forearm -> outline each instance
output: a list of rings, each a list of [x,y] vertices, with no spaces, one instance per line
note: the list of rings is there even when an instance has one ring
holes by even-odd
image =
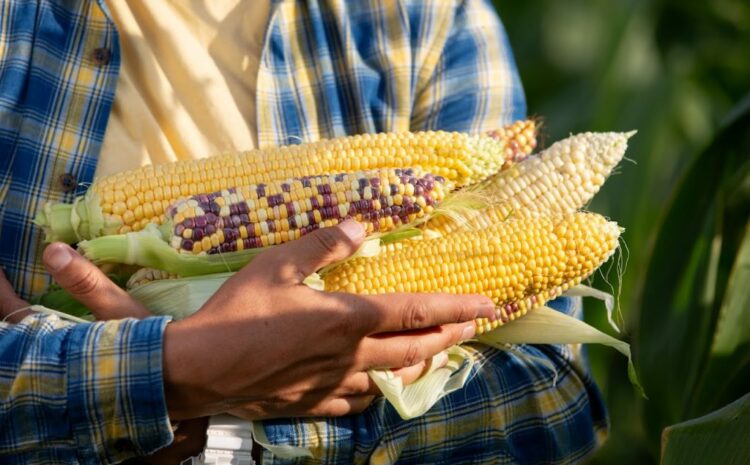
[[[72,325],[50,316],[35,315],[16,325],[0,325],[0,425],[0,455],[21,464],[26,458],[37,460],[40,454],[51,454],[45,460],[66,456],[73,457],[81,463],[116,463],[130,457],[149,453],[170,443],[172,434],[167,415],[162,378],[162,338],[167,319],[128,320]]]

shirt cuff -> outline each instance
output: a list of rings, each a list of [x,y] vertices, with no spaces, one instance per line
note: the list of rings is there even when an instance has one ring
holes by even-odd
[[[171,443],[173,435],[167,412],[163,381],[163,335],[169,317],[155,317],[142,320],[129,319],[74,325],[68,337],[67,350],[67,380],[66,388],[70,423],[81,463],[116,463],[137,455],[147,455]]]

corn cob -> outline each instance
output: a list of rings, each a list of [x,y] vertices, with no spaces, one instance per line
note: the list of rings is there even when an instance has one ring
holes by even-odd
[[[512,215],[516,217],[566,215],[579,210],[591,200],[623,157],[627,147],[627,141],[635,132],[623,133],[610,132],[606,133],[584,133],[572,136],[556,143],[540,153],[514,165],[511,169],[495,174],[472,190],[488,200],[490,206],[482,210],[468,212],[461,221],[445,216],[436,217],[428,223],[427,227],[444,235],[450,234],[462,228],[480,228],[502,221]]]
[[[73,204],[48,204],[37,215],[34,222],[45,229],[47,242],[57,240],[71,243],[104,235],[141,230],[149,223],[161,224],[167,207],[180,198],[227,189],[236,186],[265,183],[311,175],[331,174],[383,168],[412,167],[444,177],[458,187],[479,182],[513,160],[522,158],[535,147],[535,122],[530,120],[516,122],[502,129],[482,135],[470,135],[456,132],[434,131],[358,135],[276,148],[252,150],[238,154],[228,154],[204,159],[149,166],[97,179],[84,196],[76,198]]]
[[[141,231],[105,236],[79,242],[79,247],[86,257],[96,263],[121,263],[155,268],[186,276],[235,270],[247,263],[263,248],[294,240],[316,229],[333,226],[346,219],[353,218],[363,223],[369,233],[381,232],[381,239],[398,239],[420,233],[417,229],[401,227],[428,217],[439,204],[447,212],[452,207],[443,205],[450,185],[443,177],[419,173],[412,169],[383,169],[345,174],[307,177],[266,184],[254,185],[195,196],[179,201],[168,209],[166,222],[159,227],[153,224]],[[459,199],[464,195],[456,192],[450,199]]]
[[[368,233],[390,231],[430,214],[437,203],[443,200],[450,186],[443,177],[417,173],[412,169],[383,169],[344,174],[306,177],[279,182],[234,188],[209,194],[202,194],[179,201],[168,209],[166,225],[172,234],[168,241],[176,250],[195,254],[232,252],[278,244],[293,240],[322,227],[334,226],[345,219],[353,218],[365,224]]]
[[[529,310],[541,306],[590,275],[613,254],[617,247],[620,230],[616,224],[599,215],[591,213],[575,213],[561,219],[544,217],[515,219],[481,229],[456,232],[449,239],[439,238],[399,242],[388,246],[377,256],[350,260],[333,267],[322,275],[326,291],[340,291],[363,294],[374,294],[392,292],[422,292],[479,293],[492,298],[497,307],[497,320],[492,322],[486,319],[477,321],[477,333],[482,334],[523,315]]]

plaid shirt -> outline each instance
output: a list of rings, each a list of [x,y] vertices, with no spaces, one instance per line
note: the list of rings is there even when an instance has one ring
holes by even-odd
[[[474,132],[499,126],[525,115],[525,99],[507,38],[490,2],[481,0],[376,1],[372,0],[274,0],[258,75],[258,140],[261,147],[366,132],[438,129]],[[117,33],[103,0],[0,0],[0,261],[15,288],[26,298],[43,289],[49,279],[41,266],[41,232],[30,223],[35,212],[47,201],[69,201],[92,181],[120,70],[120,50]],[[381,401],[361,415],[329,420],[289,420],[266,422],[267,435],[273,442],[308,446],[323,463],[388,463],[399,457],[406,463],[570,463],[589,454],[606,428],[606,417],[599,393],[568,347],[521,347],[515,353],[476,348],[481,367],[466,388],[446,398],[424,417],[404,423]],[[0,460],[4,463],[108,463],[164,445],[171,439],[161,388],[161,340],[165,319],[68,325],[52,317],[34,317],[17,326],[0,325]],[[266,454],[265,463],[284,463]]]

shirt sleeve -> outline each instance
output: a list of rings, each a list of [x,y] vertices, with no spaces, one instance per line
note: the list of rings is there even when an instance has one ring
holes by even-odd
[[[169,318],[158,317],[141,320],[130,319],[80,324],[71,324],[55,316],[38,314],[26,318],[17,325],[0,324],[0,456],[2,463],[61,463],[106,464],[117,463],[134,456],[147,454],[169,444],[173,437],[167,413],[162,374],[162,336]]]

